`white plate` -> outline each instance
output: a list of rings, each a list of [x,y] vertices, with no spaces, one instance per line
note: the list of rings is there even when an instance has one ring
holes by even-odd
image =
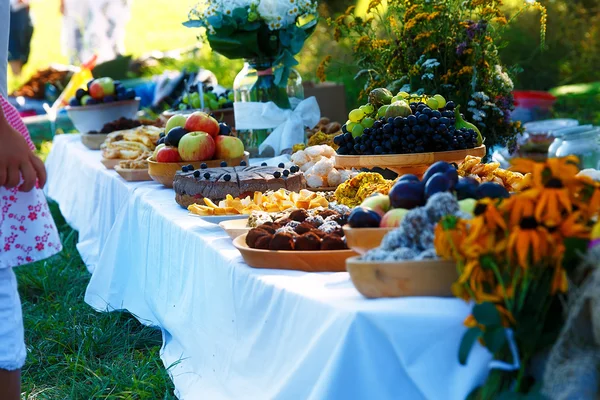
[[[194,214],[190,212],[189,215],[202,219],[209,223],[218,224],[223,221],[237,219],[246,219],[250,216],[248,215],[243,214],[221,215],[203,216],[195,214]]]

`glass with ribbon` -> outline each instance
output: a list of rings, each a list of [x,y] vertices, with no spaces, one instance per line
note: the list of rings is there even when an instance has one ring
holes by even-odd
[[[234,106],[235,124],[238,136],[242,141],[252,157],[259,156],[259,147],[276,127],[266,122],[257,124],[256,119],[260,117],[255,112],[263,107],[258,104],[254,107],[242,106],[241,103],[264,103],[273,102],[280,110],[294,110],[304,98],[304,93],[301,76],[296,70],[290,68],[285,82],[276,83],[277,78],[282,74],[285,67],[281,65],[273,66],[275,60],[271,59],[261,60],[254,59],[247,60],[243,68],[236,77],[233,85],[235,99]],[[252,128],[258,125],[266,128]],[[245,110],[253,110],[249,115]],[[264,154],[267,156],[279,154]]]

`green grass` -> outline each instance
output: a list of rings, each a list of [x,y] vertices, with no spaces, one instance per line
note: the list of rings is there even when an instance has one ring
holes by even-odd
[[[90,277],[76,249],[77,233],[66,224],[55,204],[51,204],[51,210],[59,228],[64,247],[61,253],[48,260],[16,269],[23,308],[26,342],[28,350],[28,358],[22,373],[24,399],[174,399],[172,383],[159,357],[159,352],[162,342],[160,331],[142,325],[129,313],[97,313],[83,301],[85,289]]]

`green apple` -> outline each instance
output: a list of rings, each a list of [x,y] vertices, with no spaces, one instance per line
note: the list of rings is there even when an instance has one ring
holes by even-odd
[[[184,127],[188,118],[185,115],[181,114],[177,114],[173,116],[172,116],[167,122],[165,129],[165,131],[168,135],[168,132],[172,129],[176,127]]]
[[[155,161],[156,159],[157,154],[159,151],[161,149],[166,146],[164,143],[160,143],[155,149],[151,158],[151,159]]]
[[[460,210],[470,215],[473,215],[477,202],[477,200],[470,198],[469,198],[458,201]]]
[[[401,208],[395,208],[397,209],[392,209],[385,213],[380,223],[380,227],[385,228],[395,228],[399,227],[404,217],[409,211],[409,210]]]

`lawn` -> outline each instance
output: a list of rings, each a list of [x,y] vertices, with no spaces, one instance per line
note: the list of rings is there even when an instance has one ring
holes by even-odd
[[[83,302],[83,298],[89,278],[89,274],[76,249],[77,233],[67,225],[55,204],[51,203],[51,210],[59,228],[64,247],[63,251],[49,260],[16,269],[23,309],[28,358],[22,374],[23,384],[22,390],[25,399],[174,399],[172,384],[166,370],[159,357],[159,352],[162,342],[160,331],[140,324],[134,317],[127,313],[97,313]]]
[[[186,19],[187,13],[194,1],[190,0],[132,0],[131,17],[127,27],[126,46],[127,52],[137,56],[158,50],[162,51],[188,47],[197,43],[195,32],[182,26],[181,23]],[[26,79],[36,71],[44,68],[53,63],[66,63],[68,59],[62,54],[61,39],[61,16],[59,12],[59,0],[39,0],[33,2],[31,11],[34,22],[34,34],[31,45],[31,56],[22,76],[22,80]],[[12,90],[20,84],[9,75],[9,86]]]

